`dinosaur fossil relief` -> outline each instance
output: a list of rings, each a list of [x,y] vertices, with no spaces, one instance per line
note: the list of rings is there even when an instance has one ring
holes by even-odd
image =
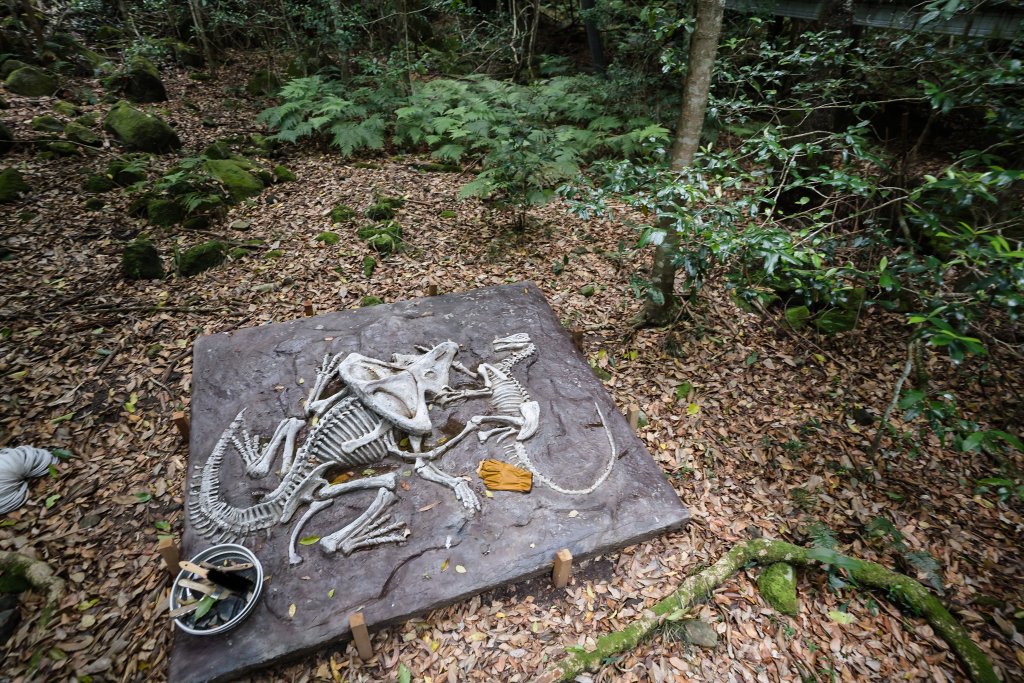
[[[496,364],[480,363],[474,372],[454,360],[459,346],[450,340],[415,354],[396,354],[388,362],[353,353],[324,358],[306,404],[306,419],[290,417],[281,421],[266,446],[245,427],[244,407],[224,431],[193,482],[189,505],[190,522],[197,533],[220,542],[232,541],[291,522],[301,507],[308,506],[291,529],[288,558],[293,565],[302,561],[295,548],[304,525],[341,495],[358,490],[377,490],[376,498],[355,520],[318,541],[324,552],[350,554],[355,550],[404,541],[409,532],[404,522],[394,520],[389,510],[396,502],[397,473],[393,472],[330,484],[325,475],[331,467],[363,468],[391,458],[412,463],[421,478],[448,487],[470,515],[480,510],[480,502],[466,480],[446,473],[434,464],[474,432],[480,445],[501,444],[508,461],[531,472],[538,482],[563,495],[587,495],[607,481],[617,459],[615,444],[600,408],[595,406],[611,450],[606,464],[591,485],[582,489],[563,488],[541,473],[531,460],[525,444],[540,426],[540,406],[512,374],[515,367],[538,352],[528,335],[521,333],[493,340],[494,352],[512,354]],[[220,492],[220,473],[229,446],[241,457],[247,474],[256,480],[268,476],[277,453],[281,453],[280,484],[250,507],[232,507]],[[424,452],[423,443],[434,431],[430,418],[430,403],[441,406],[484,397],[493,412],[473,416],[458,435]],[[467,375],[477,383],[453,390],[448,383],[452,368]],[[322,398],[332,380],[341,382],[341,390]],[[411,451],[401,450],[402,435],[408,438]]]

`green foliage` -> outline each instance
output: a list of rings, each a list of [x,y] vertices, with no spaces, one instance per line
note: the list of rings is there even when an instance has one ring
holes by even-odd
[[[914,569],[925,576],[929,584],[941,594],[943,590],[943,578],[941,568],[933,556],[925,551],[911,551],[902,533],[885,517],[876,517],[867,525],[867,531],[870,538],[880,540],[887,546],[898,553]]]
[[[330,231],[325,231],[318,234],[314,239],[328,246],[339,244],[340,237],[337,233]]]
[[[523,85],[482,77],[430,80],[402,99],[404,106],[398,106],[399,88],[386,82],[375,87],[353,87],[317,76],[291,80],[281,91],[282,103],[261,113],[260,120],[276,131],[275,139],[291,143],[307,137],[330,144],[346,156],[362,151],[381,149],[390,133],[392,143],[416,151],[426,148],[436,160],[457,164],[467,156],[478,159],[483,167],[475,179],[462,188],[461,196],[491,199],[497,207],[515,210],[519,224],[526,209],[549,202],[557,185],[579,173],[582,163],[607,155],[641,156],[667,143],[667,130],[646,119],[625,119],[615,115],[612,104],[602,97],[598,81],[585,77],[562,77]],[[386,209],[374,209],[374,219],[388,218]]]

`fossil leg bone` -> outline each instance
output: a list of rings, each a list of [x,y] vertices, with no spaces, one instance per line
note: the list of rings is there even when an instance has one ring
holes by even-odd
[[[457,499],[462,503],[464,507],[472,512],[481,510],[480,501],[465,480],[445,473],[440,470],[432,464],[423,459],[417,459],[415,466],[416,471],[423,479],[437,483],[452,489]]]
[[[319,543],[326,552],[333,553],[340,549],[345,556],[360,547],[366,547],[389,542],[397,542],[405,539],[405,533],[400,530],[405,523],[389,523],[390,516],[385,517],[388,508],[397,502],[398,498],[394,493],[386,488],[380,488],[375,499],[367,509],[355,520],[340,530],[322,538]]]

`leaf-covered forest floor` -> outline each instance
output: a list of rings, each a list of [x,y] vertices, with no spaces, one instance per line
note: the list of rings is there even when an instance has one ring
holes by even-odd
[[[208,232],[238,240],[261,238],[285,255],[269,260],[257,253],[193,277],[123,282],[118,268],[123,243],[145,229],[165,255],[209,238],[203,232],[152,228],[126,214],[129,197],[120,189],[106,195],[107,208],[89,213],[80,186],[85,171],[103,169],[117,145],[98,154],[39,162],[31,145],[19,145],[2,163],[21,167],[32,192],[2,209],[0,236],[13,255],[0,263],[0,324],[14,333],[0,344],[2,443],[67,448],[75,457],[32,485],[28,504],[2,521],[0,547],[43,559],[69,581],[62,609],[44,632],[30,615],[7,644],[1,669],[9,680],[164,680],[173,628],[166,614],[167,576],[154,549],[165,521],[175,533],[182,527],[186,450],[169,418],[189,403],[191,343],[202,334],[299,318],[306,298],[321,312],[355,308],[366,293],[392,301],[425,295],[431,283],[443,293],[526,279],[537,281],[566,326],[582,330],[584,352],[611,373],[605,384],[623,412],[638,405],[650,421],[638,430],[695,519],[687,529],[592,561],[563,592],[536,583],[489,593],[371,635],[377,656],[363,664],[348,644],[252,676],[252,681],[394,680],[400,662],[420,681],[530,680],[567,646],[586,646],[603,633],[622,627],[688,574],[709,565],[735,543],[757,535],[807,542],[806,524],[815,520],[830,526],[847,552],[913,573],[894,552],[868,537],[865,527],[878,515],[891,520],[912,550],[930,552],[941,566],[947,602],[1008,680],[1022,680],[1024,644],[1013,615],[1024,607],[1021,506],[974,494],[974,481],[996,473],[995,461],[942,448],[933,436],[883,443],[882,475],[857,479],[853,467],[872,465],[865,452],[877,426],[860,426],[850,413],[858,407],[882,414],[904,361],[902,318],[870,309],[857,330],[837,337],[797,336],[735,305],[721,286],[712,286],[673,329],[631,331],[629,320],[639,307],[628,286],[629,275],[645,266],[650,254],[629,249],[636,233],[616,220],[579,221],[557,203],[532,213],[529,229],[517,234],[476,202],[456,198],[468,174],[421,172],[412,158],[374,159],[368,167],[312,150],[286,150],[283,160],[299,177],[232,209],[227,221]],[[795,619],[773,612],[756,592],[754,572],[740,572],[695,612],[721,634],[716,651],[694,648],[665,633],[595,673],[593,681],[964,680],[959,664],[928,626],[878,596],[849,587],[836,595],[822,572],[799,576],[800,614]],[[255,131],[260,102],[239,93],[250,64],[223,68],[215,82],[197,83],[181,73],[164,73],[171,101],[150,108],[165,113],[192,154],[224,135]],[[1017,360],[996,350],[984,375],[977,360],[956,369],[938,354],[928,356],[932,387],[951,387],[974,420],[1000,426],[1022,424],[1024,383]],[[366,246],[345,226],[340,244],[327,247],[313,238],[331,226],[327,213],[339,201],[363,211],[376,192],[407,199],[398,217],[405,230],[406,250],[383,261],[369,280],[361,272]],[[53,103],[10,96],[11,109],[2,114],[20,140],[33,135],[26,123]],[[854,617],[847,625],[828,616],[838,609]],[[919,427],[894,418],[895,427],[916,434]],[[239,218],[250,224],[244,232],[226,227]],[[691,395],[678,399],[676,387],[689,382]],[[598,287],[589,299],[579,292],[588,283]],[[107,104],[83,107],[104,114]]]

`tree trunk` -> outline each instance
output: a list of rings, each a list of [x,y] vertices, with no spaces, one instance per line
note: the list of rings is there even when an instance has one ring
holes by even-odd
[[[695,30],[691,39],[688,65],[683,90],[683,101],[676,134],[671,152],[671,163],[674,170],[681,170],[691,165],[699,146],[718,41],[720,35],[725,4],[724,0],[698,0]],[[651,277],[652,286],[661,295],[648,296],[643,314],[643,323],[651,325],[666,325],[674,316],[678,303],[674,295],[674,285],[676,270],[675,256],[679,246],[679,235],[669,220],[663,219],[659,224],[665,231],[665,240],[655,248]],[[685,207],[668,207],[674,211]]]
[[[584,14],[584,22],[588,44],[591,55],[593,65],[597,73],[601,75],[605,75],[607,66],[603,49],[603,44],[601,35],[596,24],[587,12],[595,9],[595,0],[581,0],[581,8]]]

